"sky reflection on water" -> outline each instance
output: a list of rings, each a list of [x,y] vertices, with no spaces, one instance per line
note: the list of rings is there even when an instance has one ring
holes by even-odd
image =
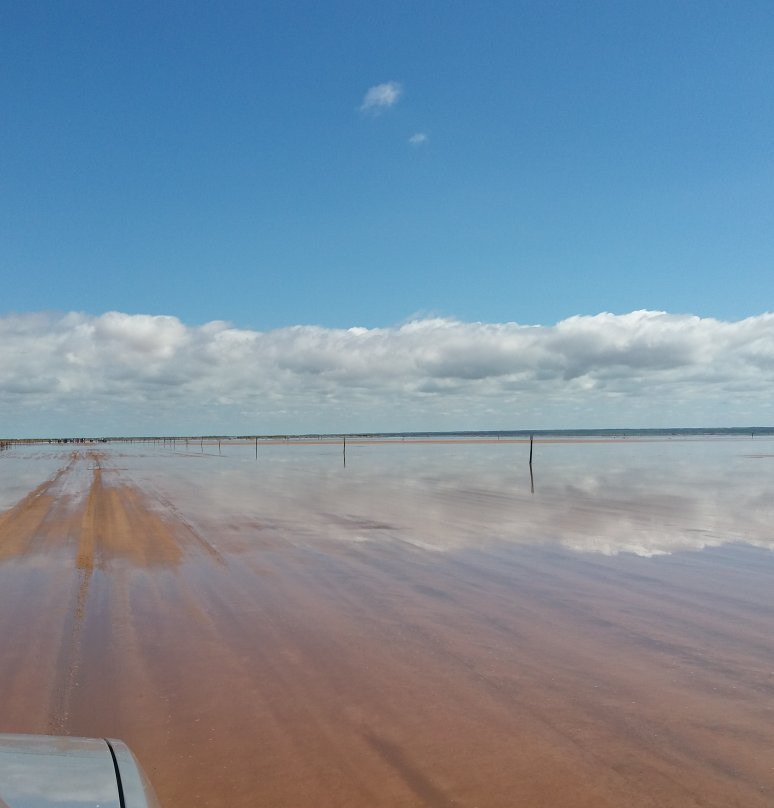
[[[52,447],[47,445],[21,446],[14,446],[0,453],[0,513],[11,507],[31,491],[51,477],[69,461],[72,450],[61,447]]]
[[[258,461],[251,446],[225,445],[221,456],[207,446],[203,455],[163,452],[149,447],[115,447],[110,463],[168,507],[171,502],[183,517],[207,530],[242,536],[243,549],[249,549],[251,534],[307,545],[320,541],[370,541],[407,542],[422,548],[441,550],[479,547],[493,541],[533,545],[555,544],[578,551],[612,555],[622,552],[650,555],[743,542],[774,550],[773,440],[732,440],[535,444],[533,494],[525,444],[349,444],[345,469],[340,445],[259,445]]]

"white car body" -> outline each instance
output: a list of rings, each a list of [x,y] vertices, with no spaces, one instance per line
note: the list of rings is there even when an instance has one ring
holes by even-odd
[[[159,808],[153,790],[129,748],[122,741],[99,739],[30,735],[0,734],[0,808]]]

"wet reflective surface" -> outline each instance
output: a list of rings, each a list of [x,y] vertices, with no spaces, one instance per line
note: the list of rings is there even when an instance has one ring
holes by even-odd
[[[0,732],[51,732],[124,738],[149,774],[163,805],[382,806],[459,805],[766,806],[774,800],[774,511],[774,442],[750,440],[535,444],[532,488],[524,443],[348,444],[345,469],[340,444],[258,445],[216,443],[175,447],[112,445],[71,450],[13,449],[0,455],[0,480],[6,485],[0,522]]]
[[[440,550],[479,547],[491,541],[535,545],[558,545],[580,551],[610,554],[625,552],[647,555],[743,542],[774,549],[774,439],[739,439],[536,443],[531,479],[527,444],[499,442],[429,443],[348,443],[346,471],[341,468],[341,444],[260,445],[257,463],[251,445],[221,446],[222,455],[216,457],[217,444],[206,445],[204,455],[193,442],[153,465],[139,457],[125,456],[121,461],[144,486],[184,507],[187,517],[205,525],[222,524],[229,514],[260,521],[265,534],[274,525],[287,541],[392,539]]]

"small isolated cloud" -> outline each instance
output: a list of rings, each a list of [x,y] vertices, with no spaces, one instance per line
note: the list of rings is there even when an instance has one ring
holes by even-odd
[[[395,105],[401,96],[403,91],[400,83],[394,81],[390,81],[382,84],[375,85],[369,88],[364,97],[360,109],[361,111],[373,114],[378,114],[385,110],[390,108]]]
[[[426,143],[428,141],[428,137],[426,133],[422,132],[417,132],[411,136],[408,140],[409,143],[414,146],[419,146]]]

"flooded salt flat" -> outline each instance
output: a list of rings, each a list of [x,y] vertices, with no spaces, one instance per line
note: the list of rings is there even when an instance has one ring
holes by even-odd
[[[184,503],[187,516],[209,526],[227,521],[232,513],[284,531],[288,540],[405,541],[436,550],[462,549],[494,541],[533,545],[555,544],[582,552],[649,555],[742,542],[774,550],[774,440],[750,439],[536,443],[532,471],[528,463],[528,445],[505,443],[349,443],[345,468],[341,445],[291,444],[261,444],[257,461],[251,444],[222,445],[206,444],[201,454],[198,443],[191,442],[189,451],[147,453],[147,447],[125,453],[121,462],[143,483],[175,503]]]
[[[0,511],[10,508],[30,491],[56,473],[67,461],[72,451],[64,447],[53,448],[48,445],[36,445],[34,446],[15,446],[0,453]]]
[[[769,806],[774,794],[774,538],[771,488],[774,442],[752,440],[573,443],[536,443],[531,480],[525,443],[349,444],[344,468],[342,447],[331,444],[258,444],[239,444],[137,445],[14,448],[0,456],[0,480],[5,486],[0,524],[0,731],[116,736],[129,742],[148,770],[164,806],[514,806]]]

